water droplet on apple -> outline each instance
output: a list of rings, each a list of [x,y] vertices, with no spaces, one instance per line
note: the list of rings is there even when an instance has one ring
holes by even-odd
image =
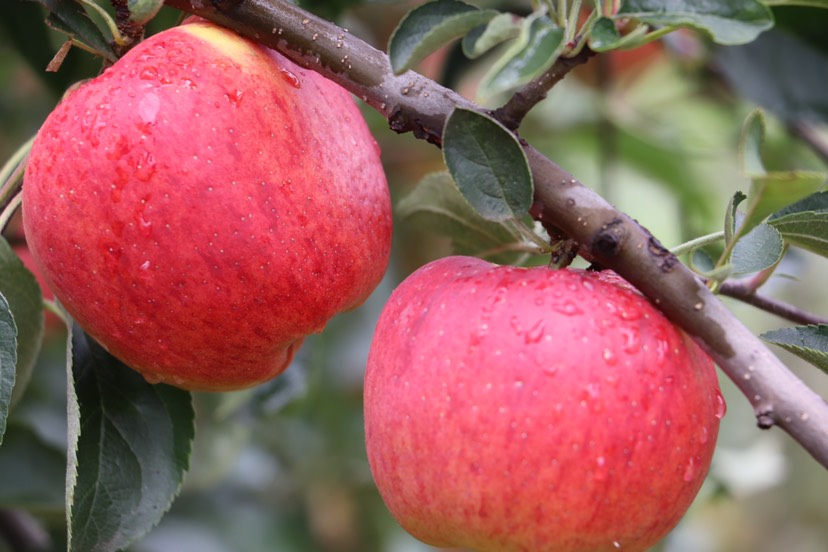
[[[717,419],[721,419],[725,416],[727,408],[724,398],[718,388],[715,392],[714,401],[715,401],[714,410],[714,415]]]
[[[157,114],[160,108],[160,98],[155,93],[149,92],[140,99],[137,108],[137,114],[144,125],[151,125],[155,124]]]
[[[141,181],[146,182],[150,180],[157,170],[154,155],[150,152],[144,152],[143,154],[139,154],[136,162],[134,175]]]
[[[558,370],[558,366],[554,365],[549,365],[544,367],[543,366],[542,372],[547,376],[554,376],[557,374]]]
[[[572,300],[567,300],[563,302],[553,305],[553,309],[558,312],[567,316],[574,316],[582,313],[582,311]]]
[[[619,332],[622,337],[623,341],[622,349],[629,354],[636,354],[640,349],[640,342],[638,328],[621,327]]]
[[[702,426],[699,433],[699,443],[701,444],[705,444],[708,442],[709,438],[709,432],[706,426]]]
[[[545,328],[543,320],[538,320],[529,330],[525,332],[524,336],[524,340],[526,344],[536,343],[540,341],[544,334]]]
[[[159,74],[157,68],[153,66],[145,66],[139,75],[140,80],[153,80],[157,79]]]
[[[613,546],[617,549],[621,549],[622,547],[621,543],[618,541],[613,541]]]
[[[157,384],[161,382],[161,379],[159,375],[152,373],[144,373],[143,375],[145,380],[150,384],[152,385]]]
[[[242,99],[244,95],[244,91],[237,89],[232,90],[232,91],[225,93],[225,96],[228,100],[234,107],[238,106]]]
[[[299,78],[292,72],[286,69],[281,69],[280,71],[284,79],[292,86],[297,89],[301,88],[301,82]]]
[[[617,362],[617,357],[612,350],[608,349],[604,349],[602,356],[603,360],[609,365],[615,365]]]
[[[694,480],[698,472],[699,468],[699,462],[698,457],[691,457],[688,461],[683,474],[683,480],[686,482],[690,482]]]
[[[595,467],[592,472],[593,479],[600,481],[605,480],[607,476],[606,460],[604,456],[598,456],[596,459],[596,463]]]

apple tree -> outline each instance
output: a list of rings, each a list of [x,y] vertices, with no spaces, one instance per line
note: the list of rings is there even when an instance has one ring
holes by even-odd
[[[481,550],[824,550],[828,543],[825,495],[828,460],[828,303],[822,289],[828,251],[828,119],[823,90],[828,73],[828,3],[821,0],[660,1],[656,0],[327,1],[221,0],[9,0],[1,15],[0,242],[0,550],[426,550],[426,544]]]

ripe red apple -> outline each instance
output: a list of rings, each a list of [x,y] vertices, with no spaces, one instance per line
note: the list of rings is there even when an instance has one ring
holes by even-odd
[[[377,146],[352,98],[339,86],[236,34],[201,20],[162,32],[141,43],[99,77],[72,92],[46,120],[32,148],[24,184],[24,226],[30,246],[51,287],[71,315],[110,352],[148,378],[190,389],[219,390],[242,388],[268,380],[283,371],[306,335],[320,331],[331,317],[364,301],[383,276],[390,250],[391,220],[390,200]]]
[[[369,356],[365,384],[365,417],[367,453],[374,479],[391,513],[412,535],[434,546],[458,546],[482,552],[643,551],[666,535],[686,511],[706,475],[725,408],[713,364],[705,354],[631,286],[613,273],[497,266],[478,259],[451,256],[429,264],[415,272],[395,290],[380,317]]]

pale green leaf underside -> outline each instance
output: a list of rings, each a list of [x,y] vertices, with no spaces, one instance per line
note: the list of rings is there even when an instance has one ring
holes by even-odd
[[[482,25],[469,32],[463,39],[462,44],[463,53],[470,59],[475,59],[499,44],[509,39],[517,38],[520,34],[521,28],[520,20],[514,15],[510,13],[501,13],[490,20],[486,25]]]
[[[494,10],[481,10],[466,3],[455,0],[442,0],[425,4],[409,12],[400,22],[390,37],[388,48],[389,57],[393,71],[398,74],[410,69],[419,62],[445,44],[464,35],[472,29],[486,23],[499,13]]]
[[[444,130],[443,156],[450,173],[464,197],[485,220],[500,222],[519,217],[526,213],[531,205],[533,194],[532,177],[524,151],[513,134],[492,118],[470,110],[455,109],[446,122]]]
[[[775,265],[781,258],[784,248],[782,236],[778,230],[767,224],[760,224],[742,238],[735,244],[730,261],[733,267],[733,274],[743,274],[757,272]]]
[[[771,10],[757,0],[712,1],[708,0],[674,0],[668,3],[661,0],[625,0],[618,14],[619,17],[630,17],[652,25],[663,26],[692,27],[706,32],[718,43],[726,45],[740,44],[752,41],[762,32],[772,27],[774,22]]]
[[[828,373],[828,325],[810,325],[785,328],[764,333],[760,337],[764,340],[779,346],[785,349],[812,364],[824,372]]]

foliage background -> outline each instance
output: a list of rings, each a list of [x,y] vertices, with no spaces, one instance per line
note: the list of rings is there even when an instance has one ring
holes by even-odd
[[[324,333],[310,338],[287,373],[265,388],[239,393],[196,395],[198,425],[192,467],[182,492],[161,524],[130,549],[135,552],[362,551],[413,552],[431,550],[407,536],[393,521],[373,488],[362,442],[361,383],[372,332],[381,307],[397,282],[422,263],[450,252],[449,242],[413,220],[396,219],[394,257],[385,281],[363,307],[334,319]],[[534,110],[520,132],[534,145],[652,231],[667,247],[720,228],[728,198],[748,184],[738,171],[737,142],[742,121],[755,106],[721,78],[722,53],[691,34],[677,34],[664,46],[626,55],[594,59],[553,89],[548,100]],[[724,376],[721,383],[729,405],[710,476],[689,514],[658,550],[665,552],[821,552],[828,549],[828,517],[826,472],[780,431],[759,432],[748,403]],[[29,390],[12,414],[0,455],[0,508],[28,509],[48,532],[47,551],[64,549],[65,405],[65,332],[53,323]],[[96,74],[101,64],[75,48],[58,74],[42,72],[61,40],[45,30],[37,4],[11,0],[0,18],[0,158],[4,159],[34,133],[70,82]],[[377,114],[364,111],[381,146],[394,200],[404,197],[425,174],[443,169],[439,151],[409,136],[396,136]],[[383,49],[392,28],[413,2],[339,0],[335,2],[308,1],[307,7],[339,21],[353,33]],[[828,312],[824,283],[828,260],[800,252],[789,259],[765,290],[821,314]],[[783,123],[771,116],[765,155],[770,168],[825,169],[816,155],[792,138]],[[480,72],[448,49],[428,58],[420,70],[472,96]],[[828,28],[824,10],[790,9],[777,11],[781,27],[787,21],[801,33]],[[728,302],[756,333],[784,325],[780,320],[740,304]],[[828,382],[811,367],[780,351],[784,361],[823,396],[828,395]],[[165,9],[150,31],[170,26],[179,14]],[[735,56],[737,69],[750,58]],[[825,38],[815,46],[828,53]],[[804,88],[812,76],[800,75]],[[0,552],[10,551],[0,538]],[[11,232],[10,241],[23,239]]]

